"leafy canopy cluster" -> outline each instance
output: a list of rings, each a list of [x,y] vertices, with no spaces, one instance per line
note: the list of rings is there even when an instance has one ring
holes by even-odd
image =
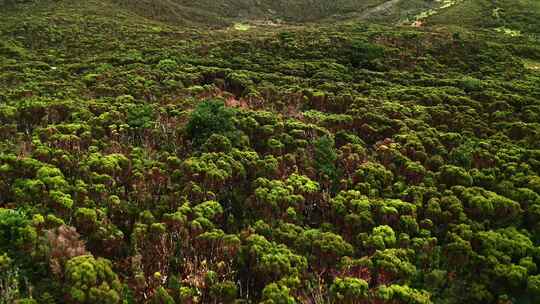
[[[224,28],[216,31],[157,22],[133,13],[131,9],[157,15],[163,3],[179,8],[177,19],[191,6],[194,17],[202,5],[231,12],[222,23],[233,21],[237,12],[231,1],[43,1],[0,1],[0,269],[0,303],[320,303],[381,304],[536,303],[540,301],[540,77],[537,66],[540,61],[540,47],[529,29],[516,37],[497,30],[470,31],[463,27],[429,27],[430,23],[452,15],[462,4],[485,12],[486,7],[499,6],[497,24],[482,24],[483,28],[517,28],[532,20],[519,12],[528,0],[512,6],[506,1],[462,1],[427,19],[425,27],[375,25],[355,21],[304,25],[254,23],[245,31]],[[271,15],[318,12],[300,19],[311,20],[357,12],[358,6],[374,8],[380,1],[257,1]],[[404,1],[387,12],[415,12],[409,6],[429,8],[448,1]]]

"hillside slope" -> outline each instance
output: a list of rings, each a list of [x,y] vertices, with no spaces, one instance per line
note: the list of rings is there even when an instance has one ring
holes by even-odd
[[[436,23],[434,14],[420,27],[410,26],[417,9],[444,5],[437,1],[425,7],[414,1],[392,1],[392,5],[380,7],[381,2],[351,1],[351,5],[366,5],[367,10],[343,12],[343,22],[329,22],[336,17],[321,13],[316,22],[248,22],[293,13],[275,5],[304,3],[259,1],[255,8],[242,1],[161,2],[175,7],[173,19],[143,8],[148,4],[102,0],[39,0],[6,5],[0,9],[0,303],[33,304],[231,303],[374,304],[531,304],[540,302],[540,44],[530,35],[512,35],[445,17]],[[457,4],[439,15],[455,12]]]
[[[383,2],[385,0],[368,0],[364,1],[348,0],[325,1],[321,0],[297,0],[293,1],[287,0],[270,1],[266,0],[203,0],[199,1],[179,0],[152,1],[147,0],[119,0],[118,2],[127,8],[131,8],[148,17],[177,23],[194,22],[201,24],[222,25],[237,20],[282,20],[292,22],[316,21],[329,17],[339,15],[343,16],[352,12],[360,11]]]
[[[314,22],[328,20],[367,20],[374,22],[392,24],[412,22],[419,18],[423,20],[427,19],[431,24],[456,25],[472,29],[479,28],[499,28],[538,34],[540,30],[540,2],[533,0],[519,0],[515,1],[499,0],[346,0],[329,1],[321,0],[281,0],[277,1],[259,0],[220,0],[214,1],[162,0],[158,1],[142,0],[115,0],[120,4],[147,17],[170,22],[184,24],[198,24],[218,26],[229,25],[233,22],[255,20],[264,20],[294,22]]]
[[[438,13],[430,18],[429,21],[434,24],[451,24],[466,27],[473,29],[501,29],[504,33],[504,29],[511,30],[507,32],[514,32],[526,34],[534,34],[538,40],[540,33],[540,1],[532,0],[518,0],[514,1],[496,0],[466,0],[460,1],[455,5]]]
[[[264,20],[276,22],[317,22],[343,20],[367,20],[380,23],[395,24],[419,15],[426,11],[444,6],[447,2],[428,0],[339,0],[334,1],[318,0],[280,0],[276,1],[262,0],[220,0],[214,1],[163,0],[159,1],[141,0],[117,0],[123,7],[131,9],[145,16],[169,22],[184,24],[191,22],[214,26],[227,25],[233,22],[243,21]]]

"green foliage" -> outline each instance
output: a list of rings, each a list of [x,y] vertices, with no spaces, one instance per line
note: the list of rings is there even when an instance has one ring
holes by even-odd
[[[540,303],[540,134],[538,6],[534,0],[402,1],[307,0],[93,1],[0,1],[0,251],[0,302],[15,303],[327,303]]]
[[[374,228],[372,234],[366,242],[365,247],[372,247],[376,249],[382,250],[393,247],[396,243],[396,237],[395,233],[391,227],[385,225],[379,226]]]
[[[305,257],[293,253],[286,245],[270,242],[260,235],[252,235],[247,240],[247,247],[245,251],[245,259],[249,266],[254,272],[261,282],[269,282],[276,281],[283,277],[301,273],[307,268],[307,262]]]
[[[213,219],[222,214],[223,212],[222,206],[217,202],[215,201],[209,201],[196,205],[193,209],[195,216],[199,217],[203,217],[209,219]]]
[[[397,301],[405,303],[418,304],[424,304],[433,303],[430,298],[430,295],[426,292],[421,290],[417,290],[409,287],[410,286],[405,286],[393,284],[389,286],[381,286],[377,291],[377,298],[388,301]]]
[[[234,115],[234,111],[224,106],[223,102],[209,100],[211,101],[205,101],[199,104],[191,114],[190,119],[186,127],[186,131],[195,146],[199,146],[203,144],[214,134],[229,135],[234,129],[234,124],[233,119]]]
[[[8,209],[0,208],[0,251],[14,254],[22,248],[30,245],[31,247],[37,240],[38,236],[36,230],[32,227],[30,222],[22,212]]]
[[[0,278],[0,301],[3,303],[8,303],[13,302],[20,296],[19,283],[19,270],[14,264],[12,259],[5,253],[0,255],[0,269],[1,273]]]
[[[206,152],[223,152],[227,153],[231,151],[232,147],[231,141],[225,136],[218,134],[215,133],[210,136],[202,146],[202,149]]]
[[[384,50],[381,46],[377,45],[364,41],[353,41],[351,48],[351,54],[350,60],[352,65],[356,67],[370,67],[373,60],[380,58],[384,55]]]
[[[466,186],[471,186],[473,181],[471,177],[465,169],[458,167],[449,165],[441,167],[440,178],[441,182],[449,186],[459,185]]]
[[[173,297],[168,294],[167,290],[162,287],[159,287],[154,295],[151,300],[151,303],[160,304],[174,304],[175,302],[173,298]]]
[[[353,247],[340,236],[331,232],[323,232],[317,229],[310,229],[303,232],[296,241],[297,247],[301,249],[310,258],[310,262],[315,265],[325,265],[332,264],[344,256],[349,256],[353,254]]]
[[[534,276],[530,276],[528,279],[527,283],[527,287],[528,291],[536,297],[540,296],[540,276],[536,275]]]
[[[162,59],[164,60],[160,60],[157,66],[158,68],[159,69],[166,72],[174,72],[179,67],[176,61],[172,59]]]
[[[333,298],[333,303],[355,303],[358,301],[366,300],[368,297],[368,283],[362,279],[352,278],[347,277],[345,278],[336,278],[330,288],[330,292]]]
[[[105,304],[120,303],[121,287],[118,277],[112,270],[110,261],[102,258],[95,259],[93,256],[87,255],[72,258],[67,263],[65,269],[65,279],[66,277],[65,290],[66,296],[70,303],[103,303]]]
[[[262,303],[269,304],[293,304],[297,303],[295,299],[290,294],[290,290],[288,287],[274,283],[271,283],[264,288],[263,291]]]
[[[146,129],[150,129],[154,122],[155,117],[154,111],[152,106],[143,104],[141,105],[134,105],[130,107],[127,114],[127,123],[132,129],[136,131],[141,132]]]
[[[237,287],[234,282],[229,281],[225,281],[227,282],[218,283],[211,286],[210,291],[211,296],[215,299],[220,301],[224,303],[232,303],[237,297],[238,292]]]
[[[337,154],[334,147],[334,140],[327,136],[323,136],[315,141],[314,146],[315,151],[314,160],[315,161],[314,166],[320,175],[324,176],[329,179],[333,181],[338,177],[338,174],[336,166]]]
[[[360,182],[357,187],[365,194],[374,195],[380,195],[384,189],[390,185],[394,177],[393,173],[380,164],[376,163],[368,162],[361,165],[359,169],[355,173],[356,177]]]

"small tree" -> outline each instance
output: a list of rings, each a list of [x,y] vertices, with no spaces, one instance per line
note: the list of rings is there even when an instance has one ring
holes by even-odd
[[[230,281],[224,281],[226,282],[217,283],[210,287],[210,294],[213,299],[217,302],[222,303],[233,303],[237,296],[238,291],[236,286],[234,282]]]
[[[338,177],[338,174],[336,166],[336,162],[338,157],[334,146],[335,146],[334,140],[330,137],[325,135],[315,141],[314,146],[314,152],[315,168],[320,175],[325,179],[329,179],[329,182],[334,183]]]
[[[72,258],[67,262],[65,272],[65,290],[68,303],[81,304],[99,303],[102,304],[113,304],[120,303],[120,296],[122,287],[117,275],[111,268],[111,262],[102,258],[95,259],[92,255],[85,255]]]
[[[330,292],[332,299],[332,303],[339,303],[350,304],[359,303],[359,301],[367,299],[369,287],[367,282],[361,279],[346,277],[348,278],[336,278],[330,288]]]
[[[191,115],[190,119],[187,125],[186,130],[188,136],[192,141],[194,145],[198,147],[205,143],[212,134],[226,134],[234,130],[234,126],[233,122],[234,112],[232,109],[226,108],[223,102],[210,100],[209,101],[205,101],[198,105]]]
[[[441,183],[443,183],[449,186],[459,185],[466,186],[471,186],[473,182],[472,178],[466,170],[460,167],[450,165],[446,165],[441,168],[440,175],[439,179]]]
[[[272,283],[268,285],[263,289],[263,299],[262,303],[267,304],[293,304],[297,303],[294,298],[290,294],[290,289],[286,286],[280,285],[276,283]]]
[[[8,257],[7,254],[1,254],[0,257],[0,303],[14,303],[19,296],[19,270],[14,264],[11,258]]]

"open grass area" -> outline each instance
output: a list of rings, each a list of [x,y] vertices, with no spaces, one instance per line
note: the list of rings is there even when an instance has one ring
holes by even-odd
[[[234,29],[240,31],[246,31],[250,30],[251,26],[252,25],[241,23],[235,23],[234,25]]]
[[[534,70],[540,71],[540,61],[530,60],[524,60],[524,64],[526,68]]]

